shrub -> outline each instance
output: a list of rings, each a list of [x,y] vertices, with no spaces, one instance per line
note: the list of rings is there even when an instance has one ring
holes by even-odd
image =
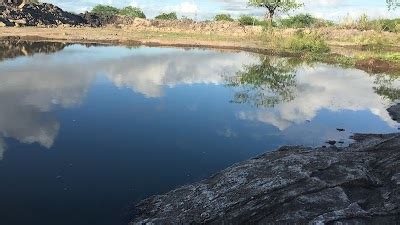
[[[113,15],[117,15],[120,11],[119,9],[112,6],[104,5],[99,4],[94,7],[91,12],[94,13],[104,15],[110,16]]]
[[[144,13],[141,9],[136,7],[128,6],[129,7],[122,8],[119,13],[121,15],[134,18],[146,18],[145,14]]]
[[[381,19],[379,20],[373,21],[378,24],[379,28],[384,31],[393,32],[400,32],[400,19]]]
[[[322,53],[325,53],[330,51],[329,47],[328,46],[323,38],[320,34],[314,32],[306,33],[303,31],[298,31],[300,32],[296,32],[294,36],[289,39],[289,49],[298,52]]]
[[[392,32],[399,32],[400,30],[400,19],[384,19],[370,20],[366,14],[364,14],[358,19],[354,22],[353,21],[353,26],[349,28],[354,28],[362,31],[369,30],[385,31]]]
[[[176,12],[172,12],[170,13],[163,13],[155,17],[155,19],[164,20],[176,20],[178,19],[177,16]]]
[[[231,22],[235,20],[231,17],[231,15],[229,14],[219,14],[215,16],[214,19],[216,21],[229,21]]]
[[[294,28],[303,28],[310,27],[316,24],[318,20],[310,15],[311,14],[299,14],[292,17],[285,19],[280,20],[280,22],[283,27]]]
[[[254,17],[246,15],[243,15],[239,17],[238,22],[242,25],[244,26],[249,25],[258,25],[259,21]]]
[[[362,30],[362,31],[371,29],[372,25],[371,27],[372,24],[369,20],[368,16],[365,14],[361,15],[360,17],[357,21],[357,29]]]

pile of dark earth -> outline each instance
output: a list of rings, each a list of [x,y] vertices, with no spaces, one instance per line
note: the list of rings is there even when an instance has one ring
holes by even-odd
[[[30,26],[49,27],[62,25],[77,26],[83,26],[98,27],[103,25],[110,19],[106,16],[101,16],[91,13],[87,13],[79,15],[64,11],[60,8],[52,4],[45,3],[33,4],[26,4],[19,7],[7,4],[0,3],[0,26]]]
[[[276,151],[265,154],[242,163],[237,164],[201,182],[174,190],[164,195],[151,197],[141,202],[136,206],[134,219],[130,224],[397,224],[400,220],[400,134],[370,135],[357,134],[352,137],[356,142],[347,147],[340,148],[333,146],[326,148],[284,147]]]

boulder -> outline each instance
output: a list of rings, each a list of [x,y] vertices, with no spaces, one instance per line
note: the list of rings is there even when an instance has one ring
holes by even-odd
[[[163,195],[151,197],[139,203],[136,208],[136,217],[130,224],[397,224],[400,219],[400,134],[389,134],[385,135],[357,135],[353,137],[356,142],[348,147],[340,148],[333,146],[326,148],[284,147],[276,151],[265,154],[242,163],[237,164],[203,181],[177,189]]]

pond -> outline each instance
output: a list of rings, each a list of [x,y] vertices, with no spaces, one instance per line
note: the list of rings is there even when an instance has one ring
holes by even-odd
[[[349,145],[351,133],[386,133],[397,132],[399,124],[391,119],[386,109],[400,97],[400,81],[388,75],[374,75],[360,70],[319,63],[308,64],[292,58],[282,58],[243,52],[196,49],[103,46],[56,43],[11,42],[0,44],[0,223],[7,225],[33,224],[48,225],[127,224],[131,216],[132,206],[138,201],[154,194],[161,194],[180,186],[201,180],[233,164],[285,145],[323,146],[328,141],[336,141],[338,146]]]

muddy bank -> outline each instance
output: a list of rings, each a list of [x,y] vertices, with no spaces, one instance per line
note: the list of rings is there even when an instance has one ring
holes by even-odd
[[[388,134],[386,135],[357,135],[353,137],[356,142],[348,147],[342,148],[331,147],[327,148],[284,147],[274,152],[268,153],[242,163],[237,164],[201,182],[180,188],[163,195],[152,197],[143,201],[137,206],[136,217],[132,224],[152,223],[159,224],[290,224],[396,224],[400,219],[400,134]]]

